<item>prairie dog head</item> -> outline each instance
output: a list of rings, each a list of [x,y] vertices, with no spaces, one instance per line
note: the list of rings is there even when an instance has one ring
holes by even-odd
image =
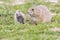
[[[16,10],[16,15],[19,16],[23,16],[25,15],[21,12],[23,11],[17,10]]]
[[[38,15],[39,11],[36,7],[32,7],[30,8],[29,8],[27,13],[31,16],[33,16],[37,17],[39,14]]]

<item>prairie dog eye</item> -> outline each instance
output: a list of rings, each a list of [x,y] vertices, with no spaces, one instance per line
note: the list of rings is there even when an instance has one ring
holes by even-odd
[[[34,9],[31,10],[34,11]]]

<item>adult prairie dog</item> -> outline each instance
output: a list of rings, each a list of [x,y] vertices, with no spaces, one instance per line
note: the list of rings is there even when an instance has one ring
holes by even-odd
[[[52,15],[47,7],[43,5],[39,5],[37,6],[31,7],[28,9],[28,13],[30,16],[30,18],[32,18],[34,17],[38,20],[43,23],[51,22],[52,16]],[[29,19],[31,20],[33,19]],[[32,22],[33,21],[31,21],[31,22]]]

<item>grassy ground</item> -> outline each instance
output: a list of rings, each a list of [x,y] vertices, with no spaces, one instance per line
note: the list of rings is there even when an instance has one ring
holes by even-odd
[[[37,25],[32,25],[28,23],[30,22],[28,22],[25,24],[19,24],[21,23],[14,24],[14,21],[13,16],[16,9],[22,10],[22,12],[26,14],[29,7],[30,7],[34,4],[30,3],[26,3],[28,4],[20,5],[12,6],[0,5],[0,40],[60,40],[60,32],[56,31],[56,32],[51,31],[50,28],[58,27],[59,29],[60,25],[60,16],[57,15],[52,18],[52,21],[54,22],[48,23],[43,24],[41,23]],[[38,6],[40,4],[45,5],[48,7],[49,7],[50,11],[54,13],[56,12],[56,14],[59,14],[60,10],[60,5],[54,4],[56,5],[53,5],[49,3],[41,3],[37,4]]]

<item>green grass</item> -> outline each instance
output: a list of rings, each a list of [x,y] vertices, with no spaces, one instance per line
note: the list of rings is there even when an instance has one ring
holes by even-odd
[[[28,9],[29,9],[29,7],[31,7],[33,5],[32,3],[27,3],[23,5],[15,5],[15,6],[5,6],[5,5],[2,5],[0,6],[0,15],[2,15],[0,16],[0,40],[57,40],[57,39],[60,40],[59,36],[60,37],[60,32],[53,32],[53,31],[49,30],[50,28],[53,28],[53,27],[60,27],[60,16],[57,15],[52,18],[52,20],[54,22],[42,24],[41,22],[40,24],[37,25],[31,25],[31,24],[29,24],[29,22],[26,22],[26,24],[20,24],[20,23],[16,23],[16,24],[14,24],[13,14],[14,15],[15,11],[17,9],[21,10],[22,12],[26,14]],[[41,3],[42,5],[45,5],[48,6],[51,12],[56,12],[56,14],[59,14],[60,11],[60,5],[53,5],[49,3],[47,4],[47,3]],[[40,4],[40,3],[39,4]],[[38,4],[37,5],[38,5]]]
[[[59,27],[60,26],[58,23],[50,23],[48,24],[40,24],[36,25],[24,24],[19,24],[13,25],[15,24],[5,25],[0,25],[0,40],[4,39],[5,40],[55,40],[59,37],[60,33],[60,32],[53,32],[48,29],[53,27]],[[56,24],[56,25],[55,26],[55,24]],[[59,25],[59,26],[58,26],[58,25]]]

